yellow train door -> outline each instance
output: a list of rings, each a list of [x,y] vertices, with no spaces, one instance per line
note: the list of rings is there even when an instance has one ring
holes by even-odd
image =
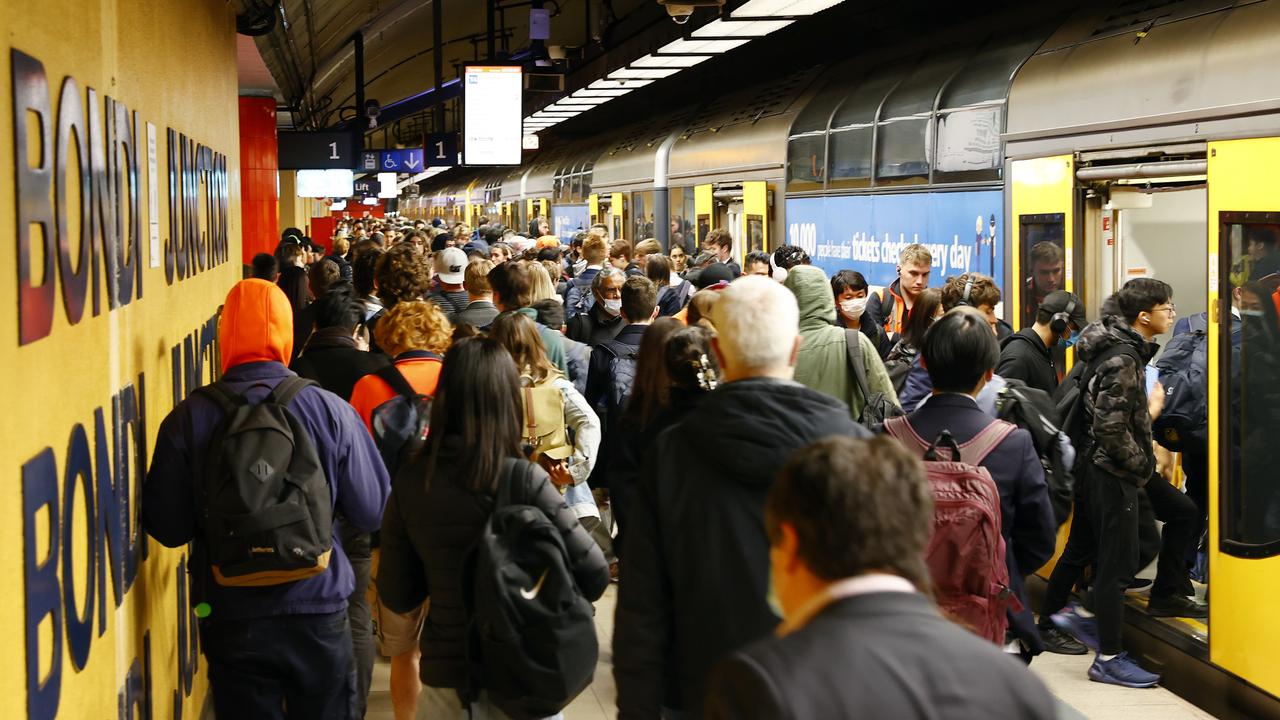
[[[1276,167],[1280,167],[1280,137],[1209,143],[1208,155],[1208,202],[1209,412],[1210,499],[1209,510],[1210,659],[1219,666],[1274,695],[1280,695],[1280,666],[1273,654],[1280,641],[1280,624],[1275,617],[1275,598],[1280,589],[1280,437],[1280,332],[1274,288],[1280,257],[1280,199],[1275,190]]]

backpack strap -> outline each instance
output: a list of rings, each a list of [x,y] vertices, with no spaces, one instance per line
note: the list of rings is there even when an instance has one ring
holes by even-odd
[[[297,376],[290,376],[283,380],[274,387],[268,397],[268,399],[273,399],[278,404],[286,407],[299,392],[309,386],[317,385],[314,381]]]
[[[379,369],[374,374],[383,380],[399,395],[410,399],[416,398],[419,394],[412,386],[394,363]]]
[[[971,465],[980,465],[990,453],[1016,429],[1015,425],[1006,421],[995,420],[967,442],[960,446],[964,462]]]
[[[915,450],[921,457],[931,448],[931,444],[921,438],[914,430],[905,416],[887,418],[884,423],[884,430],[901,443],[909,450]]]
[[[845,329],[845,338],[847,353],[859,391],[864,402],[868,400],[870,396],[869,385],[866,374],[865,364],[861,349],[861,331],[856,329]]]
[[[228,415],[233,414],[237,407],[249,404],[244,396],[235,392],[225,381],[219,380],[208,385],[197,388],[194,392],[203,394],[212,400]]]

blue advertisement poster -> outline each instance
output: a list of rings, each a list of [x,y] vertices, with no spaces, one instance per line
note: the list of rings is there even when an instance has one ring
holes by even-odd
[[[788,244],[803,246],[815,264],[830,275],[845,268],[860,271],[871,286],[887,286],[896,279],[897,256],[904,245],[921,242],[931,250],[934,272],[929,285],[939,287],[945,278],[971,271],[990,275],[1002,286],[1004,255],[1002,244],[1003,190],[986,190],[967,192],[940,192],[885,195],[842,196],[787,199]]]
[[[562,244],[568,245],[577,232],[587,229],[590,223],[588,206],[584,204],[575,204],[571,205],[555,205],[551,206],[552,233],[561,239]]]

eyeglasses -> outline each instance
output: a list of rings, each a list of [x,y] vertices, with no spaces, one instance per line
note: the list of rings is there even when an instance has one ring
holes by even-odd
[[[1158,312],[1168,312],[1171,316],[1176,314],[1176,306],[1171,303],[1168,307],[1164,308],[1154,308],[1150,311],[1153,313]]]

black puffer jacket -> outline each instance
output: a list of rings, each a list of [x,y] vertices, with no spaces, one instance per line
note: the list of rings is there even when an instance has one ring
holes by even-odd
[[[1081,332],[1077,345],[1081,360],[1087,363],[1117,343],[1125,343],[1133,347],[1143,362],[1140,366],[1126,352],[1113,355],[1099,367],[1085,394],[1085,407],[1091,456],[1094,463],[1113,476],[1139,487],[1145,485],[1155,468],[1151,420],[1148,410],[1144,365],[1153,357],[1159,346],[1146,340],[1117,316],[1109,315],[1089,325]]]
[[[1000,359],[995,373],[1006,379],[1020,380],[1029,386],[1053,395],[1058,385],[1057,373],[1050,350],[1033,328],[1025,328],[1020,331],[1005,338],[1001,343]]]
[[[453,435],[443,439],[434,477],[428,488],[425,477],[429,460],[426,453],[396,476],[383,518],[377,585],[380,598],[391,611],[409,612],[429,597],[431,601],[420,641],[422,653],[420,676],[426,686],[463,689],[467,684],[466,635],[469,613],[464,602],[462,575],[465,556],[481,533],[492,512],[493,497],[475,493],[468,486],[468,480],[449,472],[464,440]],[[563,534],[577,584],[589,601],[598,599],[610,582],[608,566],[600,549],[585,531],[541,467],[533,466],[524,491]]]
[[[615,627],[614,652],[620,718],[657,718],[660,704],[683,706],[690,718],[700,715],[707,678],[715,662],[728,652],[770,633],[780,621],[765,600],[769,590],[769,542],[762,522],[765,500],[781,467],[794,451],[831,435],[866,437],[870,434],[851,420],[846,404],[794,382],[750,378],[729,383],[709,394],[682,422],[663,431],[645,453],[629,522]]]

